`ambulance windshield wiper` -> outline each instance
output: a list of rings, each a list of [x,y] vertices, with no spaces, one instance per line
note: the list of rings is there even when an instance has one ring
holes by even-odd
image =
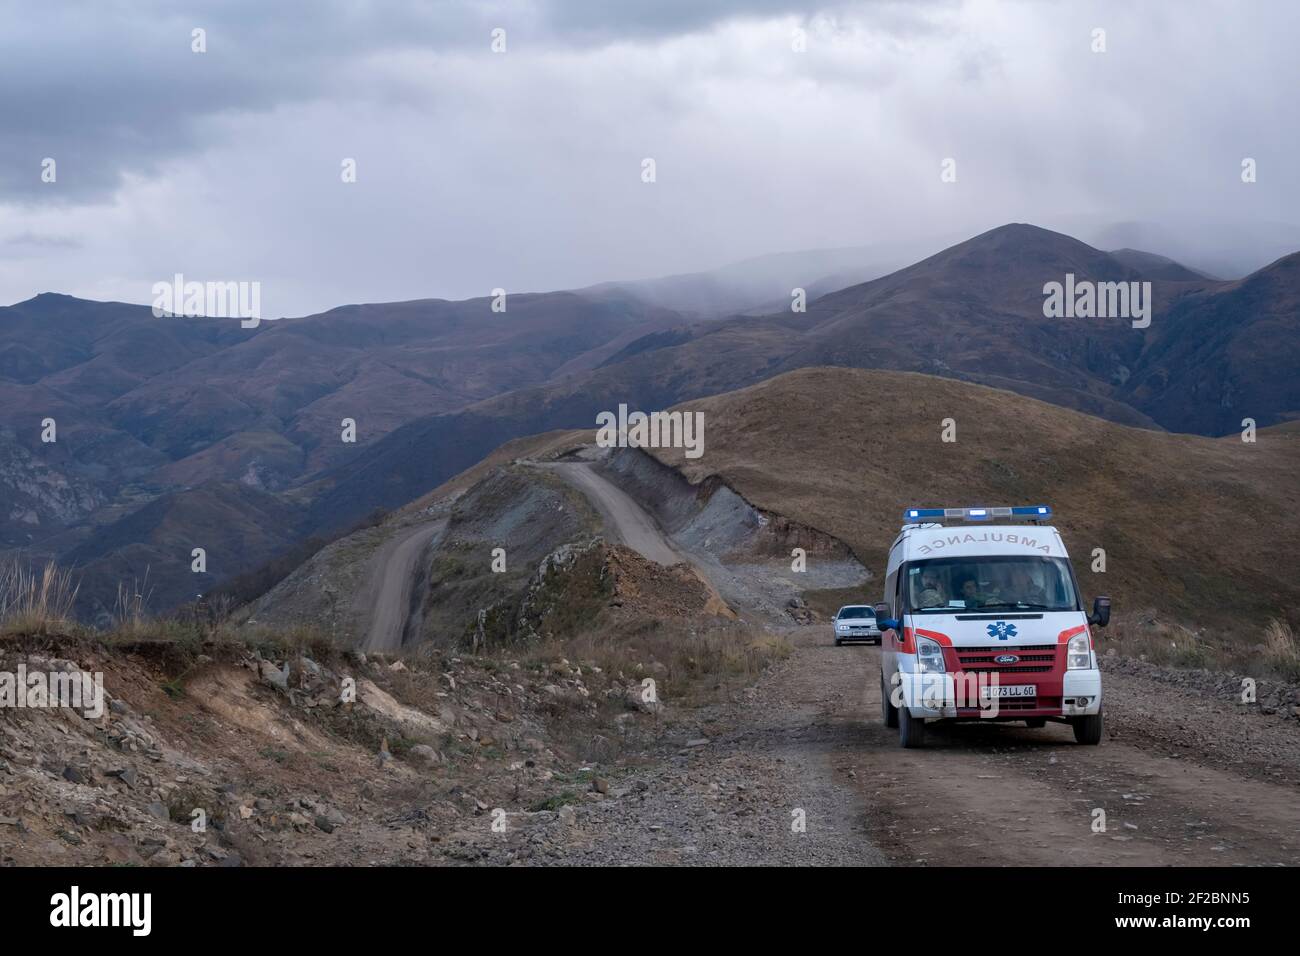
[[[977,609],[981,610],[996,609],[1025,610],[1052,610],[1056,609],[1048,605],[1019,602],[995,602],[981,605]]]

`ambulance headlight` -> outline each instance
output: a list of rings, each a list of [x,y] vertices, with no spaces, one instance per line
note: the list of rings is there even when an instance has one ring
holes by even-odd
[[[1092,665],[1090,634],[1085,630],[1069,639],[1067,650],[1067,669],[1090,669]]]
[[[945,673],[946,669],[942,647],[936,642],[930,639],[922,637],[916,637],[918,673]]]

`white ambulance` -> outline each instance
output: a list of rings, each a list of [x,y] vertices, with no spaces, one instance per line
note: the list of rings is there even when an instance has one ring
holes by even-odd
[[[1085,614],[1074,573],[1059,533],[1046,522],[1052,515],[1050,506],[909,509],[888,557],[884,602],[875,607],[883,638],[881,653],[882,715],[887,726],[898,728],[902,747],[923,745],[927,722],[942,720],[1024,720],[1029,727],[1043,727],[1049,720],[1071,724],[1078,743],[1098,745],[1102,735],[1102,687],[1089,626],[1104,627],[1109,620],[1110,598],[1096,597],[1092,615]]]

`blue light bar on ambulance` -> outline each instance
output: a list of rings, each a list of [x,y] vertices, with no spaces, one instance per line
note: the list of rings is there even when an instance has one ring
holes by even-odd
[[[1048,505],[1030,506],[909,509],[904,512],[904,521],[908,523],[948,519],[979,521],[997,518],[1023,517],[1036,519],[1050,517],[1053,511]]]

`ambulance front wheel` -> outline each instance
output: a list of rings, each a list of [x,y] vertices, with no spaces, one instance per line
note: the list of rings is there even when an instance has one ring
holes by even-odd
[[[1074,735],[1077,743],[1087,745],[1097,745],[1101,742],[1103,727],[1103,718],[1100,709],[1097,714],[1071,718]]]
[[[901,747],[909,749],[923,746],[925,739],[925,719],[912,716],[908,708],[904,706],[898,708],[899,724],[899,739]]]
[[[881,702],[882,718],[886,728],[898,728],[899,718],[898,709],[892,703],[890,699],[890,689],[881,671]]]

